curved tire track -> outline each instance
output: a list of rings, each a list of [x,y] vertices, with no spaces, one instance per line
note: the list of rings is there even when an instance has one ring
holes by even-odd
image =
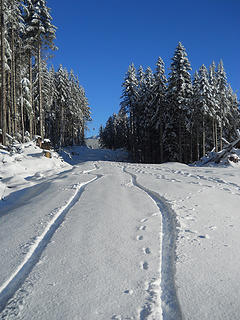
[[[53,218],[47,225],[42,234],[37,238],[35,243],[32,246],[22,262],[6,281],[0,286],[0,313],[3,311],[9,300],[15,293],[19,288],[25,280],[28,275],[39,260],[40,256],[54,234],[63,222],[66,215],[69,211],[79,200],[87,185],[96,180],[102,177],[102,175],[96,175],[94,178],[86,182],[78,184],[75,192],[65,205],[57,212]]]
[[[159,209],[162,215],[162,239],[161,266],[161,277],[160,282],[161,282],[159,290],[161,291],[161,307],[162,319],[173,320],[178,320],[182,319],[182,315],[180,307],[177,296],[177,291],[175,285],[175,275],[176,247],[177,231],[176,227],[177,223],[176,219],[176,215],[169,205],[165,199],[158,194],[148,189],[137,182],[137,176],[127,171],[125,166],[122,170],[133,178],[132,179],[133,185],[143,191],[155,202]],[[147,319],[147,318],[151,319],[151,309],[148,302],[143,308],[140,314],[140,319]]]

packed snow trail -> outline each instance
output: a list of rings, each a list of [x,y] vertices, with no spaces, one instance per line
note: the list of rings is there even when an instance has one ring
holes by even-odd
[[[160,275],[159,265],[161,257],[161,218],[158,207],[146,193],[133,185],[130,175],[123,172],[122,167],[108,162],[101,164],[101,168],[95,171],[76,168],[72,175],[77,176],[77,171],[88,177],[87,183],[90,176],[99,175],[103,177],[87,185],[79,201],[74,201],[74,206],[68,207],[67,214],[63,223],[52,236],[51,240],[42,252],[39,262],[33,266],[32,270],[19,288],[2,313],[2,318],[7,317],[17,319],[100,319],[162,319],[161,301],[157,298],[160,294]],[[27,254],[30,255],[36,245],[32,245]],[[150,310],[146,314],[146,305],[151,305]],[[150,289],[154,284],[155,296]],[[72,205],[74,200],[69,200]]]
[[[86,182],[76,185],[76,191],[66,204],[54,215],[53,219],[49,222],[41,235],[37,237],[35,241],[30,248],[23,261],[4,283],[0,287],[0,313],[4,308],[5,304],[18,288],[24,280],[38,260],[42,252],[54,233],[61,224],[64,218],[67,213],[75,204],[79,199],[83,191],[85,186],[95,180],[97,177]]]
[[[160,271],[161,277],[157,280],[159,280],[158,287],[151,291],[154,294],[160,294],[160,302],[161,308],[161,312],[163,319],[168,319],[177,320],[182,318],[180,307],[178,300],[177,295],[175,284],[175,272],[176,254],[177,224],[176,219],[176,215],[171,209],[163,198],[158,195],[157,193],[150,190],[138,183],[136,175],[128,172],[124,166],[124,172],[129,173],[133,180],[133,184],[148,194],[154,202],[159,208],[159,213],[162,219],[162,228],[161,233],[162,239],[160,266]],[[150,314],[151,309],[148,303],[146,307],[143,311],[144,316]],[[161,290],[158,288],[161,287]]]

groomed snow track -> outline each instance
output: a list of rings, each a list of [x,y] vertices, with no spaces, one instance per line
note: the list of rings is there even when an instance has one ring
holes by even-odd
[[[154,292],[149,287],[149,300],[142,309],[140,313],[140,320],[149,319],[155,320],[159,319],[168,320],[180,320],[183,318],[178,300],[176,287],[175,284],[175,272],[176,254],[177,224],[176,215],[165,199],[155,192],[146,188],[139,183],[136,176],[132,172],[127,171],[126,167],[123,167],[123,171],[131,176],[133,185],[143,191],[153,200],[160,211],[162,218],[161,258],[160,265],[160,280],[161,304],[158,314],[161,313],[163,317],[156,317],[152,314],[151,305],[151,299]],[[155,283],[152,284],[154,287]]]
[[[0,313],[3,311],[9,300],[21,286],[31,271],[38,261],[43,251],[48,244],[53,235],[63,222],[66,215],[69,211],[79,200],[81,196],[84,191],[86,186],[97,179],[101,178],[101,175],[96,175],[93,179],[76,185],[76,190],[72,197],[68,201],[55,215],[52,220],[48,223],[41,236],[37,237],[36,241],[32,246],[22,262],[6,281],[0,286]]]

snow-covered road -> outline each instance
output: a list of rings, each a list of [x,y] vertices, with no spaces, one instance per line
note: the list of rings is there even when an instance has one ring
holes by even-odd
[[[238,275],[239,265],[239,232],[240,218],[238,212],[240,189],[238,168],[197,168],[175,163],[159,165],[132,164],[97,160],[97,153],[91,152],[91,161],[81,163],[68,170],[50,178],[42,179],[41,183],[11,194],[9,200],[0,205],[0,319],[81,319],[85,320],[128,319],[162,319],[166,320],[191,319],[238,319],[240,312],[239,297],[240,279]]]

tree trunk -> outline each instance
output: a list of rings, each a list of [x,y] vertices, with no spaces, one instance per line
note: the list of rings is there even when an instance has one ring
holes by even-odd
[[[179,124],[179,162],[182,162],[182,128],[181,117],[180,115]]]
[[[39,110],[40,128],[40,135],[43,139],[44,137],[43,118],[42,98],[42,84],[41,67],[41,43],[39,38],[38,45],[38,81],[39,99]]]
[[[222,131],[223,133],[222,126],[222,122],[221,120],[220,129],[220,150],[224,149],[223,148],[223,144],[222,141],[223,143],[222,138]]]
[[[197,123],[197,160],[201,159],[200,158],[200,152],[199,137],[199,126]]]
[[[204,117],[203,115],[202,122],[202,130],[203,128],[202,137],[202,145],[203,143],[202,148],[203,155],[204,157],[206,153],[206,149],[205,145],[206,143],[205,139],[206,141],[205,132],[205,122]]]
[[[159,132],[160,138],[159,136],[160,140],[160,163],[163,163],[163,127],[162,114],[160,114],[160,128]]]
[[[215,131],[215,121],[213,118],[212,126],[213,140],[213,147],[215,150],[216,152],[216,146]]]
[[[31,102],[32,106],[32,110],[29,116],[29,123],[30,139],[34,138],[33,137],[33,117],[35,121],[34,112],[34,104],[33,99],[34,101],[33,94],[33,89],[32,72],[32,59],[31,50],[29,50],[29,57],[28,55],[29,63],[29,74],[30,90]]]
[[[16,72],[15,53],[15,48],[14,44],[15,42],[14,31],[12,28],[12,32],[11,47],[12,52],[11,71],[11,100],[12,118],[12,130],[14,135],[18,134],[17,133],[17,111],[16,92]]]
[[[12,137],[12,109],[11,92],[11,75],[10,71],[7,75],[7,81],[8,91],[7,108],[8,123],[7,124],[7,131]]]
[[[60,110],[60,149],[63,145],[64,147],[64,130],[65,132],[64,128],[65,126],[64,111],[64,107],[65,106],[61,105]]]
[[[218,152],[218,135],[217,128],[217,124],[215,121],[215,151]]]
[[[20,87],[20,91],[21,107],[21,121],[22,137],[22,142],[24,142],[24,134],[25,130],[24,125],[24,115],[23,100],[23,96],[22,83]]]
[[[5,31],[4,12],[4,8],[3,4],[4,0],[0,0],[1,18],[1,117],[2,137],[2,141],[3,145],[6,145],[6,131],[7,127],[6,110],[6,82],[5,75],[6,77],[5,70]]]

